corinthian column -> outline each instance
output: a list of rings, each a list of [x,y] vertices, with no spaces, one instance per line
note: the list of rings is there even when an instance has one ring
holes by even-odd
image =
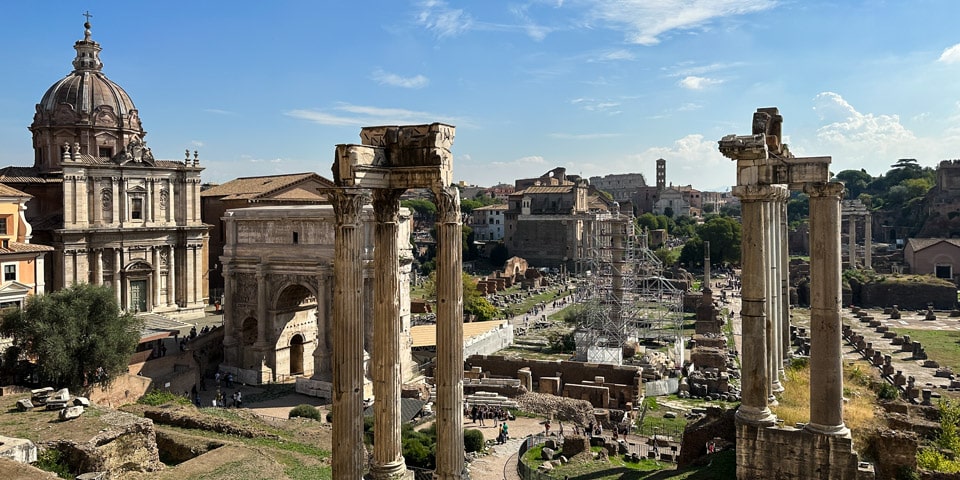
[[[856,245],[856,216],[851,213],[848,218],[848,245],[849,253],[848,257],[849,261],[849,268],[855,269],[857,264],[856,261],[857,252]]]
[[[872,217],[869,212],[864,215],[865,236],[864,241],[865,245],[864,268],[868,270],[872,269]]]
[[[404,190],[396,189],[378,189],[373,191],[373,204],[376,220],[374,254],[375,273],[374,286],[374,325],[373,338],[376,348],[372,349],[372,377],[375,400],[374,408],[376,437],[371,477],[378,480],[397,479],[405,477],[406,469],[401,447],[400,391],[401,387],[400,341],[401,337],[399,275],[400,268],[398,244],[400,196]]]
[[[333,205],[336,227],[334,265],[333,326],[333,414],[332,477],[338,479],[361,480],[366,461],[362,436],[363,428],[362,410],[363,374],[363,317],[362,233],[360,219],[364,197],[357,192],[344,189],[328,191],[328,197]]]
[[[739,185],[733,188],[733,194],[741,200],[742,210],[742,276],[742,305],[741,314],[742,328],[741,357],[742,373],[741,406],[735,415],[740,422],[753,425],[773,425],[776,419],[768,407],[768,391],[770,385],[767,356],[767,272],[765,246],[768,233],[765,204],[773,198],[773,186]]]
[[[438,312],[437,319],[437,352],[436,381],[437,419],[437,443],[445,448],[437,448],[436,468],[434,478],[441,480],[463,479],[464,461],[464,451],[462,422],[463,384],[463,334],[462,229],[458,188],[437,186],[433,190],[438,210],[437,230],[438,234],[436,283]]]
[[[833,182],[829,183],[809,183],[804,185],[804,192],[810,196],[810,239],[811,243],[810,282],[811,289],[810,384],[811,388],[810,421],[805,428],[816,433],[847,436],[849,432],[842,419],[843,407],[842,392],[843,388],[840,314],[841,294],[840,202],[843,190],[843,184]]]
[[[787,209],[790,193],[787,189],[784,199],[780,203],[779,207],[781,212],[779,231],[781,241],[780,244],[780,259],[781,273],[780,278],[781,300],[780,323],[780,351],[781,355],[779,375],[785,379],[784,365],[784,361],[791,357],[790,348],[790,309],[789,286],[789,255]]]

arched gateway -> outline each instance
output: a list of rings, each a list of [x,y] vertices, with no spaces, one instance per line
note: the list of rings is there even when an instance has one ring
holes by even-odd
[[[229,210],[223,220],[227,235],[224,255],[220,257],[225,279],[224,304],[224,362],[220,369],[233,373],[237,381],[254,384],[296,380],[300,392],[329,398],[332,378],[332,306],[335,283],[333,274],[334,236],[334,212],[330,205],[259,207]],[[369,206],[363,213],[365,247],[363,292],[365,333],[364,350],[371,352],[373,326],[373,245],[374,213]],[[400,361],[405,378],[413,370],[409,352],[410,339],[409,286],[410,261],[401,261],[401,341],[406,347]],[[411,259],[409,215],[402,218],[398,241],[401,258]]]

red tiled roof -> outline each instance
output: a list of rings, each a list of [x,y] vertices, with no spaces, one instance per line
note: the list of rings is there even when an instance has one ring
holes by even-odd
[[[4,254],[19,253],[32,253],[53,251],[55,249],[49,246],[36,244],[14,242],[12,241],[8,243],[7,247],[3,247],[0,243],[0,255]]]
[[[285,175],[240,178],[212,187],[201,192],[201,197],[221,197],[225,200],[232,200],[241,199],[252,200],[268,196],[270,193],[295,186],[298,183],[312,179],[330,187],[334,187],[333,182],[315,173],[301,173]],[[291,189],[291,191],[285,192],[278,197],[288,201],[292,200],[313,201],[324,200],[323,196],[317,192],[312,192],[305,189]]]

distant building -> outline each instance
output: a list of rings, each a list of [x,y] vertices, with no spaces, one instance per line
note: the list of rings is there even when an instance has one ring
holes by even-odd
[[[656,215],[667,215],[668,212],[672,212],[672,217],[688,216],[691,215],[691,206],[683,191],[672,186],[659,192],[658,200],[654,203],[653,212]]]
[[[642,173],[630,173],[626,174],[610,174],[602,177],[598,176],[590,177],[590,185],[599,190],[610,193],[615,201],[620,202],[633,201],[634,197],[638,191],[647,186],[645,178]]]
[[[203,275],[207,271],[205,251],[207,228],[200,220],[200,166],[197,152],[181,161],[156,159],[147,144],[139,113],[129,95],[102,72],[99,44],[91,39],[90,24],[86,22],[83,40],[76,41],[72,72],[49,87],[37,106],[30,129],[33,135],[34,165],[29,167],[12,166],[0,169],[0,181],[30,196],[25,221],[33,225],[33,242],[54,247],[52,257],[43,274],[45,287],[54,290],[78,283],[108,285],[115,290],[120,307],[128,311],[161,313],[179,317],[202,316],[207,293]]]
[[[31,295],[45,293],[44,273],[45,256],[53,251],[52,247],[30,243],[32,230],[24,215],[27,201],[30,195],[0,183],[0,266],[3,276],[0,286],[0,309],[11,307],[22,307],[26,298]]]
[[[960,239],[936,238],[908,238],[904,250],[904,261],[909,267],[909,273],[924,275],[933,275],[937,277],[954,281],[960,274]]]
[[[582,268],[590,253],[588,247],[590,240],[588,232],[592,231],[593,222],[601,215],[608,214],[615,205],[580,176],[567,176],[564,168],[556,168],[538,178],[517,180],[516,191],[509,197],[508,208],[505,213],[506,225],[504,242],[510,255],[524,258],[532,265],[539,267],[558,267],[562,264],[572,271]]]
[[[505,214],[508,209],[508,204],[495,204],[474,209],[471,214],[470,226],[473,230],[475,241],[497,241],[504,239],[504,231],[506,223],[505,218]]]
[[[219,297],[222,293],[224,285],[220,260],[226,240],[226,232],[224,226],[224,216],[227,210],[255,206],[280,206],[313,205],[327,203],[326,196],[320,191],[334,186],[331,181],[315,173],[303,173],[269,176],[247,177],[238,178],[206,189],[200,193],[201,215],[204,222],[210,225],[210,246],[208,250],[209,277],[209,287],[214,297]]]

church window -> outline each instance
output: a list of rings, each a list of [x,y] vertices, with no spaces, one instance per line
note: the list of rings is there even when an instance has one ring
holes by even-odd
[[[112,147],[106,146],[100,146],[98,149],[98,156],[101,157],[106,157],[108,158],[113,156],[113,151]]]
[[[138,220],[143,219],[143,199],[139,198],[131,198],[131,219]]]
[[[291,243],[296,244],[300,243],[299,242],[299,233],[295,231],[294,233],[293,231],[293,239],[292,237],[293,242]]]
[[[5,264],[3,268],[4,272],[4,281],[13,281],[17,280],[17,264]]]

